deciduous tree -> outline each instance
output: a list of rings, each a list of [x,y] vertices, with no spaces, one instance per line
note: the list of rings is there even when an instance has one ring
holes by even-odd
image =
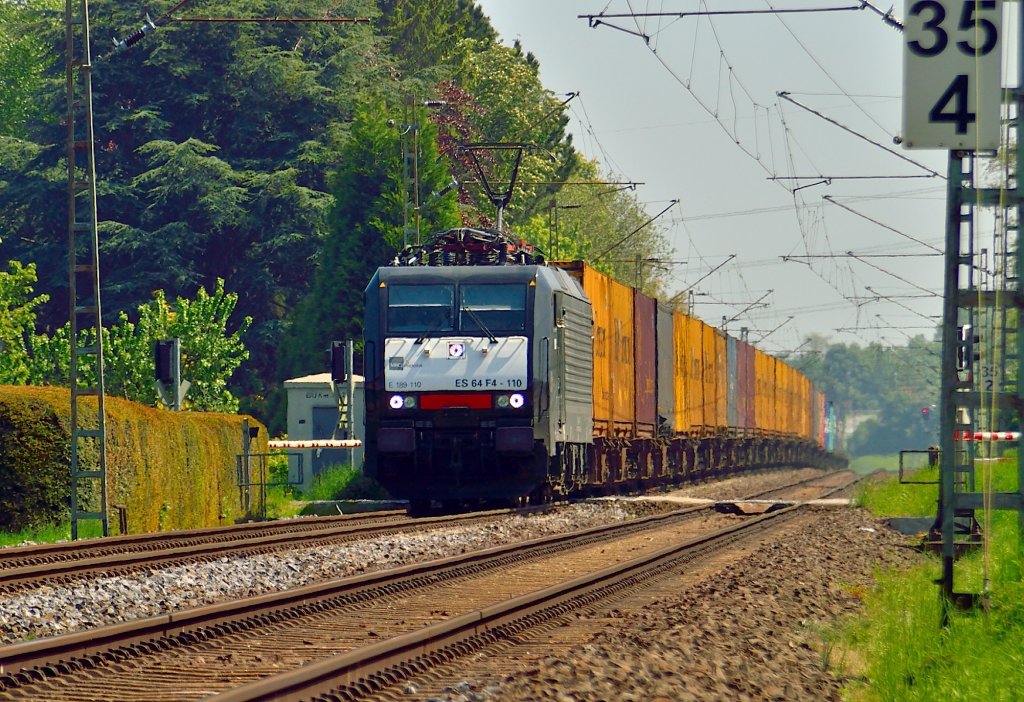
[[[0,270],[0,384],[21,384],[27,381],[29,374],[28,346],[35,331],[36,308],[47,300],[45,295],[34,295],[34,285],[36,281],[35,264],[24,266],[17,261],[9,261],[7,271]]]
[[[170,304],[162,290],[155,292],[152,300],[138,308],[138,321],[133,323],[125,312],[119,312],[117,324],[104,329],[104,380],[106,393],[152,405],[158,404],[155,378],[154,343],[158,340],[176,338],[181,340],[181,377],[192,384],[183,406],[190,410],[231,412],[238,411],[238,400],[230,391],[228,384],[232,375],[249,355],[241,339],[251,323],[250,317],[243,318],[231,331],[230,319],[237,303],[238,294],[225,292],[223,280],[218,278],[211,293],[201,286],[194,299],[178,298]],[[69,382],[70,324],[56,330],[52,336],[38,335],[32,341],[29,383],[37,384],[54,384],[65,385]],[[90,356],[83,356],[82,383],[94,382],[95,368]],[[89,332],[82,330],[80,344],[90,343]]]

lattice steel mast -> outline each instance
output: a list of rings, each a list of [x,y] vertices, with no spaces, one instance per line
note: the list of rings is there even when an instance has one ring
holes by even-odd
[[[1009,91],[1007,157],[1012,159],[1011,176],[1001,189],[977,187],[977,155],[971,151],[950,151],[947,197],[946,253],[944,290],[940,485],[938,514],[932,534],[941,535],[943,570],[939,582],[945,602],[962,608],[976,605],[986,593],[955,592],[954,564],[962,549],[977,539],[976,509],[1018,511],[1018,551],[1024,549],[1024,442],[1017,443],[1017,488],[999,493],[975,486],[975,461],[981,430],[987,429],[982,420],[1013,414],[1018,428],[1024,427],[1024,336],[1024,264],[1019,233],[1024,204],[1020,175],[1024,162],[1024,52],[1019,43],[1024,34],[1024,13],[1018,10],[1018,86]],[[994,209],[1007,229],[1000,246],[1005,252],[991,286],[976,285],[975,221],[977,208]],[[1005,367],[996,349],[1010,349],[1005,336],[1016,335],[1016,377],[1011,384],[1005,373],[992,370]],[[1000,338],[990,338],[996,327],[991,321],[1008,305],[1016,310],[1015,326],[1000,328]],[[975,356],[983,348],[992,350],[996,360]],[[998,410],[986,414],[989,406]]]
[[[101,520],[103,536],[109,535],[107,504],[103,347],[99,271],[95,161],[92,102],[92,64],[89,33],[88,0],[65,0],[66,79],[67,112],[66,117],[67,203],[70,328],[70,386],[71,398],[70,421],[71,539],[78,539],[79,520]],[[97,420],[92,425],[83,427],[83,398],[96,397]],[[83,384],[83,370],[92,367],[94,384]],[[94,466],[83,468],[83,453],[96,455]],[[76,133],[76,122],[84,127],[84,138],[79,139]],[[83,345],[80,339],[80,330],[88,333]]]

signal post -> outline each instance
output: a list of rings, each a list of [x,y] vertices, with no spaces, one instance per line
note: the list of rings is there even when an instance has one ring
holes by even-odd
[[[1015,144],[1016,175],[1024,165],[1021,138],[1024,133],[1024,53],[1017,42],[1018,87],[1008,91],[1004,101],[1000,73],[1004,32],[1002,0],[907,0],[904,39],[904,106],[902,144],[907,148],[936,148],[949,150],[945,244],[940,423],[940,469],[938,511],[931,538],[941,541],[943,566],[940,589],[947,606],[970,607],[984,600],[989,584],[986,579],[980,594],[955,591],[954,562],[964,549],[991,535],[981,533],[975,514],[979,510],[1017,509],[1019,516],[1019,540],[1024,534],[1024,451],[1018,450],[1016,492],[993,492],[988,485],[978,486],[975,474],[976,436],[990,436],[982,431],[1009,428],[990,426],[993,421],[1006,421],[1009,411],[1021,427],[1024,410],[1024,382],[1007,391],[1001,350],[1006,349],[1005,336],[1015,334],[1018,368],[1024,367],[1024,338],[1018,313],[1013,330],[999,323],[1008,309],[1024,310],[1024,259],[1019,254],[1019,223],[1023,214],[1020,187],[985,188],[980,185],[979,157],[997,157],[999,148]],[[993,252],[997,273],[990,279],[978,273],[985,269],[984,250],[977,251],[979,211],[995,211],[1005,229],[1002,257]],[[1018,37],[1024,36],[1024,12],[1018,12]],[[1008,264],[1015,261],[1012,275]]]

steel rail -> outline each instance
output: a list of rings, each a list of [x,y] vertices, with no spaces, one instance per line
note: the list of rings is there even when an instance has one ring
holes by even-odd
[[[681,560],[691,560],[694,550],[711,549],[730,542],[750,531],[766,528],[766,523],[795,513],[807,505],[801,502],[777,511],[748,519],[741,523],[670,546],[632,560],[577,577],[514,599],[452,618],[446,621],[234,688],[208,698],[212,702],[249,702],[271,700],[282,702],[323,699],[356,699],[371,694],[405,677],[402,668],[414,661],[419,671],[430,666],[433,655],[446,662],[508,636],[501,628],[519,629],[536,624],[530,618],[546,620],[643,581],[650,574],[664,570]],[[846,489],[863,478],[857,477],[846,484],[829,490],[826,496]]]
[[[204,560],[233,553],[241,554],[253,550],[306,547],[316,546],[339,539],[348,540],[377,533],[386,534],[413,530],[417,531],[454,524],[491,519],[498,516],[521,512],[524,510],[495,510],[493,511],[400,520],[394,523],[348,524],[296,532],[292,531],[262,536],[258,534],[248,538],[204,543],[182,544],[180,539],[173,537],[157,550],[132,551],[0,569],[0,592],[8,592],[50,581],[62,581],[101,572],[106,575],[129,572],[142,567],[166,567],[170,564]],[[531,512],[543,508],[525,508]]]
[[[543,505],[514,510],[498,510],[404,520],[405,510],[394,510],[359,514],[304,518],[218,527],[109,537],[103,539],[0,548],[0,592],[10,592],[45,582],[81,578],[92,572],[123,572],[145,566],[165,566],[172,562],[184,562],[253,549],[270,548],[282,544],[289,546],[314,545],[320,540],[364,534],[379,530],[385,533],[411,528],[429,527],[514,513],[528,513],[549,508]],[[806,483],[808,479],[780,486],[760,495]],[[368,524],[362,522],[386,522]]]
[[[648,516],[622,523],[592,527],[571,533],[551,535],[421,563],[312,584],[291,590],[209,605],[53,637],[23,642],[0,648],[0,676],[13,676],[17,682],[26,683],[86,666],[90,667],[125,657],[127,649],[134,646],[142,652],[174,646],[173,637],[208,638],[233,631],[237,622],[277,616],[290,608],[310,607],[334,598],[367,599],[383,590],[392,591],[399,587],[412,588],[424,583],[434,583],[443,572],[463,572],[468,568],[503,559],[511,562],[534,556],[524,555],[524,551],[552,551],[572,542],[591,543],[616,532],[635,531],[709,509],[708,504]],[[823,478],[817,475],[790,484],[794,486]]]
[[[164,543],[173,541],[207,537],[224,539],[243,538],[257,531],[298,530],[305,528],[321,528],[320,525],[377,519],[400,518],[406,515],[405,509],[353,514],[301,517],[284,520],[253,522],[214,527],[134,534],[125,534],[85,540],[13,546],[0,548],[0,569],[6,567],[6,562],[61,556],[80,557],[83,552],[107,551],[114,548],[129,548],[135,546],[146,548],[158,548]]]

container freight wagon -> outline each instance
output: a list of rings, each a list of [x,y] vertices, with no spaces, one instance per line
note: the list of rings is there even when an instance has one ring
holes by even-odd
[[[366,289],[365,359],[366,389],[366,469],[396,497],[409,499],[414,510],[441,504],[513,503],[564,495],[620,492],[751,469],[784,466],[835,466],[839,461],[828,453],[830,410],[801,373],[756,348],[661,303],[579,261],[546,264],[527,247],[491,230],[458,229],[440,234],[427,244],[397,257],[406,264],[380,267]]]
[[[717,475],[744,468],[819,464],[825,461],[822,438],[814,426],[814,401],[811,381],[789,365],[696,319],[661,305],[580,261],[553,263],[577,279],[594,307],[595,445],[589,456],[593,465],[601,467],[591,475],[593,485],[667,482],[686,477]],[[611,397],[618,406],[632,409],[635,421],[634,433],[627,437],[621,431],[622,417],[608,421],[615,412],[597,399],[599,395]],[[633,338],[632,373],[633,402],[610,390],[628,384],[630,367],[625,361],[626,337]],[[659,432],[650,433],[650,412],[657,407]],[[612,354],[607,377],[598,377],[598,370],[606,365],[602,354]],[[760,365],[763,375],[762,395],[758,403],[756,370]],[[631,318],[633,329],[615,323]],[[655,351],[654,374],[647,370]],[[652,386],[645,379],[654,377],[659,381]],[[763,423],[757,424],[758,404]],[[630,309],[627,290],[634,295]]]

